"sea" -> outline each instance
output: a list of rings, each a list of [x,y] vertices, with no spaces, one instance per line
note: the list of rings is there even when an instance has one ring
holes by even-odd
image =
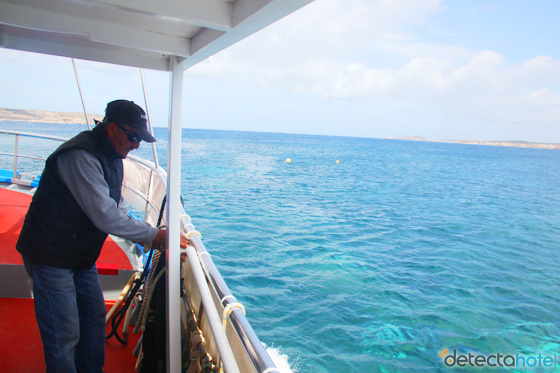
[[[234,295],[246,308],[248,320],[283,372],[442,372],[452,368],[462,371],[560,371],[560,150],[551,150],[365,138],[185,129],[182,134],[182,194],[185,206],[215,263]],[[0,129],[14,129],[70,136],[78,132],[76,125],[1,122]],[[160,163],[165,167],[167,135],[166,128],[155,128]],[[144,143],[136,154],[151,159],[152,149]],[[19,146],[22,153],[27,146],[36,148],[35,140],[21,138]],[[0,146],[13,146],[13,139],[0,134]],[[2,168],[10,168],[14,159],[0,158]],[[47,155],[55,146],[43,149]]]

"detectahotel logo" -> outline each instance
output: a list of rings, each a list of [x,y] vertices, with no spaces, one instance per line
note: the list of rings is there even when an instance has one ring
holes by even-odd
[[[464,354],[459,353],[454,348],[451,353],[448,347],[439,352],[438,356],[443,359],[444,365],[450,368],[457,367],[467,367],[480,368],[484,367],[497,368],[509,367],[528,368],[553,368],[559,366],[560,359],[557,359],[557,354],[549,355],[543,355],[540,353],[536,355],[493,353],[489,355],[477,354],[472,353]]]

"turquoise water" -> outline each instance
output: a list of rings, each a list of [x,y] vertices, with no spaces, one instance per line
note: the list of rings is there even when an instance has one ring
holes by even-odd
[[[560,354],[560,151],[388,140],[240,132],[185,130],[183,134],[183,192],[186,208],[233,294],[247,307],[247,317],[263,342],[287,355],[293,372],[340,372],[447,371],[439,352],[446,347],[459,353],[547,355]],[[166,130],[157,128],[156,136],[164,146]],[[149,155],[149,147],[144,145],[139,152]],[[0,128],[8,129],[12,124],[2,123]],[[165,164],[165,152],[159,158]],[[64,126],[69,132],[76,127]]]

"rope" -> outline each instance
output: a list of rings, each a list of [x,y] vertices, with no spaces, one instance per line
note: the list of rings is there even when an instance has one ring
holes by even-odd
[[[142,366],[142,361],[144,357],[144,354],[143,349],[140,349],[137,359],[135,367],[136,371],[140,371],[140,370]]]
[[[231,298],[234,300],[231,302],[237,302],[236,298],[232,295],[230,294],[231,295],[227,295],[223,297],[220,301],[221,304],[223,304],[226,299]]]
[[[118,333],[118,328],[126,314],[129,307],[134,297],[135,292],[139,286],[138,280],[134,280],[134,286],[128,295],[125,303],[121,309],[115,313],[111,320],[111,330],[110,334],[106,336],[106,340],[110,338],[114,335],[121,344],[126,345],[127,343],[127,334],[123,332],[123,338]]]
[[[150,253],[151,267],[153,275],[148,276],[143,283],[141,308],[138,317],[138,321],[133,332],[137,334],[140,330],[144,332],[142,345],[137,363],[137,371],[142,372],[151,372],[156,368],[154,364],[162,364],[160,357],[161,348],[165,349],[165,343],[159,343],[163,326],[159,324],[163,319],[157,315],[161,312],[160,305],[166,303],[160,298],[165,296],[161,291],[159,284],[166,271],[165,260],[159,261],[163,252],[150,249]],[[219,370],[214,360],[206,349],[204,336],[198,327],[195,314],[190,309],[187,325],[185,348],[182,354],[184,358],[183,369],[190,373],[204,372],[202,373],[218,372]],[[188,219],[189,223],[185,226],[193,228],[190,232],[181,233],[183,237],[189,240],[195,235],[201,236],[200,232],[196,231],[191,223],[189,215],[182,215],[180,219]],[[235,308],[242,308],[245,313],[243,305],[233,303],[223,312],[226,319]],[[159,225],[164,207],[163,205],[160,213]],[[199,258],[204,254],[210,255],[206,252],[200,254]],[[227,319],[223,324],[226,325]]]
[[[114,335],[117,340],[123,345],[127,345],[127,334],[125,330],[123,330],[123,337],[120,337],[117,330],[123,319],[127,313],[130,317],[130,312],[127,312],[138,291],[144,282],[144,280],[150,268],[155,268],[155,264],[150,267],[146,265],[139,279],[135,279],[132,286],[128,292],[126,297],[126,301],[119,311],[117,311],[111,319],[111,333],[105,337],[108,339]],[[166,196],[164,196],[160,210],[157,225],[159,226],[163,217],[163,213],[166,202]],[[154,250],[150,248],[150,252],[146,264],[150,263]],[[159,250],[155,255],[159,259],[160,254]],[[129,322],[124,322],[127,327]],[[135,326],[134,333],[137,333]],[[141,309],[144,308],[144,302]]]
[[[205,339],[200,329],[199,330],[197,319],[193,311],[188,304],[188,299],[185,305],[188,316],[187,319],[187,329],[185,333],[188,336],[182,356],[189,356],[184,361],[183,369],[188,373],[195,373],[202,372],[207,373],[220,371],[217,366],[212,356],[207,352]],[[183,284],[182,291],[185,297],[187,296]]]
[[[198,349],[198,345],[201,343],[205,343],[205,339],[202,333],[199,329],[197,329],[192,331],[191,336],[191,340],[190,359],[191,361],[200,359],[201,355],[202,355],[200,350]]]
[[[201,233],[199,231],[193,230],[195,231],[190,231],[185,234],[184,234],[186,239],[189,240],[190,240],[191,236],[196,235],[200,237],[201,237]]]
[[[165,307],[165,299],[166,295],[165,288],[165,281],[159,281],[165,279],[166,267],[163,257],[153,271],[153,276],[154,290],[150,292],[149,297],[143,300],[147,305],[146,311],[147,317],[146,326],[142,338],[142,347],[143,357],[140,363],[140,368],[139,373],[152,373],[165,371],[165,322],[166,318]]]
[[[244,315],[246,314],[244,305],[239,302],[229,303],[223,310],[222,318],[224,330],[226,330],[227,325],[227,321],[229,318],[229,316],[233,310],[237,309],[241,309]]]
[[[139,272],[135,272],[131,277],[121,292],[121,293],[113,306],[107,314],[106,317],[106,323],[108,322],[115,311],[116,311],[123,301],[128,293],[130,288],[135,280],[139,278],[140,274]]]
[[[135,325],[134,334],[137,334],[140,330],[143,331],[145,330],[145,325],[148,313],[146,310],[148,306],[151,296],[154,287],[157,282],[157,277],[151,276],[147,279],[147,284],[144,285],[144,290],[142,296],[143,300],[138,318],[139,322]],[[151,264],[151,268],[155,269],[159,262],[162,252],[158,251],[154,253],[154,257]],[[159,275],[164,271],[160,271]],[[152,251],[150,255],[154,252]]]

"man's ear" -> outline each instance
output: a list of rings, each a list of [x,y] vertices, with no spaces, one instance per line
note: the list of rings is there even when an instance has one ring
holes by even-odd
[[[108,135],[113,136],[114,136],[118,128],[117,129],[117,124],[113,122],[109,122],[107,125],[106,130]]]

